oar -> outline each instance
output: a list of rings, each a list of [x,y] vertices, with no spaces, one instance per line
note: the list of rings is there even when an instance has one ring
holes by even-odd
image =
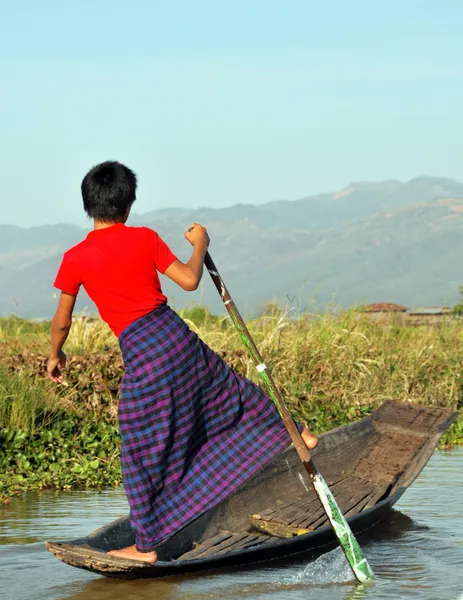
[[[276,406],[283,421],[290,435],[298,454],[306,470],[310,480],[318,496],[355,576],[361,583],[374,579],[374,574],[362,552],[360,547],[340,509],[332,493],[324,479],[311,459],[310,453],[302,438],[290,412],[281,396],[269,371],[263,360],[255,343],[225,285],[209,253],[205,257],[205,264],[235,326],[253,361],[270,397]],[[304,478],[300,475],[301,482],[304,487],[308,491]]]

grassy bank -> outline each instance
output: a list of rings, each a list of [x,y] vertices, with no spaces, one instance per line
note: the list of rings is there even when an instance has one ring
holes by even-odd
[[[66,347],[69,360],[64,383],[57,386],[45,379],[45,360],[48,350],[49,323],[33,323],[13,318],[0,320],[0,498],[6,499],[23,490],[45,487],[67,488],[118,485],[121,481],[119,461],[119,439],[116,424],[118,386],[122,375],[122,363],[117,341],[101,321],[89,322],[85,317],[76,317]],[[463,377],[461,363],[463,352],[463,327],[458,323],[445,324],[440,327],[404,327],[392,321],[374,325],[365,317],[351,311],[335,317],[328,314],[292,320],[277,310],[248,324],[282,392],[295,416],[317,433],[365,416],[386,399],[390,399],[460,409],[463,401]],[[215,317],[198,307],[183,312],[183,316],[190,326],[237,371],[255,380],[255,371],[235,331],[226,318]],[[461,417],[443,437],[443,445],[463,444],[463,421]]]

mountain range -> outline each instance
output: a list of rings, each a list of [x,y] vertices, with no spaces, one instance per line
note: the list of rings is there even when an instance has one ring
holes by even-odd
[[[310,196],[293,201],[281,200],[258,205],[240,204],[221,209],[205,208],[192,209],[178,208],[160,209],[140,215],[132,214],[128,224],[149,226],[156,230],[182,259],[188,259],[190,248],[182,234],[192,222],[200,222],[208,228],[211,240],[210,252],[237,304],[248,317],[255,314],[263,303],[273,301],[323,308],[331,302],[344,307],[371,302],[394,302],[407,306],[452,304],[458,300],[458,288],[463,282],[463,271],[458,258],[463,252],[463,183],[447,178],[419,177],[404,183],[396,180],[352,183],[339,192]],[[71,224],[57,224],[24,229],[9,225],[0,226],[0,315],[15,314],[26,317],[46,318],[52,316],[56,303],[56,292],[51,285],[64,251],[85,237],[87,230]],[[202,302],[216,312],[223,312],[222,303],[206,274],[199,291],[187,294],[163,277],[162,282],[170,301],[177,306]],[[81,294],[77,307],[94,310],[94,306],[85,294]]]

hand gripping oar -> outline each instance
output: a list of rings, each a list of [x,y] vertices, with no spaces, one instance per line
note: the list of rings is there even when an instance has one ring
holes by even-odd
[[[356,578],[361,582],[374,579],[374,574],[362,552],[360,547],[327,484],[311,459],[310,453],[302,438],[290,412],[280,394],[268,369],[265,364],[253,339],[231,297],[209,253],[205,257],[205,264],[235,326],[253,361],[270,397],[276,406],[283,421],[290,435],[298,454],[308,474],[310,480],[323,506],[329,520]],[[300,476],[302,485],[308,489],[302,476]]]

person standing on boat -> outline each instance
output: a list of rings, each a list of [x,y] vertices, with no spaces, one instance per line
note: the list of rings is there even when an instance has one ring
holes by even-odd
[[[83,241],[65,252],[54,285],[61,293],[51,330],[51,350],[47,366],[48,377],[55,382],[61,382],[66,359],[62,349],[69,332],[77,294],[82,284],[96,305],[101,317],[118,337],[124,363],[124,374],[121,382],[118,418],[121,440],[121,462],[124,486],[130,508],[130,520],[135,536],[135,545],[108,553],[114,556],[154,563],[157,557],[155,547],[207,510],[221,502],[292,442],[273,403],[256,384],[236,373],[192,331],[168,305],[166,296],[162,293],[158,272],[164,274],[187,291],[196,290],[203,274],[203,264],[209,241],[206,229],[195,222],[184,235],[193,248],[191,258],[185,263],[178,260],[158,234],[150,228],[125,226],[136,195],[137,177],[129,168],[115,161],[107,161],[92,168],[83,179],[81,187],[84,208],[88,216],[94,220],[94,228]],[[319,439],[299,425],[306,446],[314,449]]]

